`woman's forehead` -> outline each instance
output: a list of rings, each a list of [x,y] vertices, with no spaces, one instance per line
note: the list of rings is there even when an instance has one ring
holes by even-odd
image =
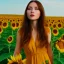
[[[32,2],[27,6],[30,7],[38,7],[37,3],[36,2]]]

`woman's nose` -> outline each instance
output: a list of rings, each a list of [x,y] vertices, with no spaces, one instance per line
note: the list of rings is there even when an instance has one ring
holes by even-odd
[[[32,8],[31,13],[34,13],[34,9],[33,10]]]

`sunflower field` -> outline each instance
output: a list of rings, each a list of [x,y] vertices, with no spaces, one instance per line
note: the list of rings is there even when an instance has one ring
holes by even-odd
[[[16,43],[16,38],[18,28],[19,29],[22,22],[19,20],[15,21],[17,20],[11,20],[13,21],[9,20],[1,20],[0,23],[0,64],[7,64],[8,60],[7,59],[12,55],[13,55]],[[22,49],[21,53],[23,57],[22,58],[22,59],[25,58],[24,50]],[[21,23],[20,24],[20,22],[21,22]]]
[[[22,21],[20,20],[14,20],[4,19],[0,19],[0,64],[7,64],[8,60],[8,58],[11,58],[9,57],[13,55],[16,43],[16,38],[18,29],[21,27]],[[54,60],[53,58],[54,64],[64,64],[64,18],[63,17],[59,18],[55,17],[46,17],[46,18],[45,22],[46,20],[45,25],[50,27],[51,31],[51,43],[50,43],[52,48],[53,54],[53,56]],[[22,55],[22,59],[26,58],[25,54],[23,49],[22,48],[21,55]]]
[[[64,18],[63,17],[59,18],[61,17],[56,18],[58,17],[49,17],[45,19],[47,20],[46,21],[45,25],[50,27],[51,31],[51,45],[53,53],[53,57],[54,63],[52,64],[64,64]]]

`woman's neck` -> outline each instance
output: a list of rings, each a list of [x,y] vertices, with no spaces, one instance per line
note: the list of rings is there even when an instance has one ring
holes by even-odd
[[[34,43],[36,41],[37,33],[37,21],[31,21],[32,31],[32,36],[34,40]]]
[[[32,30],[33,29],[37,30],[36,29],[37,27],[36,24],[37,26],[37,21],[31,21]]]

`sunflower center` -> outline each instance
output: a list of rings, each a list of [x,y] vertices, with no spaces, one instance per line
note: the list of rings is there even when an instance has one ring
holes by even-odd
[[[57,30],[53,30],[53,31],[56,35],[57,31]]]
[[[3,22],[3,26],[6,26],[7,25],[6,21],[4,24]]]
[[[19,64],[17,62],[13,62],[12,64]]]
[[[58,24],[58,27],[61,27],[61,24]]]
[[[8,41],[11,41],[12,39],[12,37],[10,37],[9,36]]]
[[[2,31],[1,27],[0,29],[0,33]]]
[[[56,44],[58,45],[60,49],[64,49],[64,43],[60,41]]]
[[[56,26],[54,23],[53,27],[55,28]]]
[[[17,28],[19,25],[19,23],[16,23]]]
[[[12,23],[12,26],[15,27],[15,23]]]
[[[64,34],[62,38],[64,41]]]

